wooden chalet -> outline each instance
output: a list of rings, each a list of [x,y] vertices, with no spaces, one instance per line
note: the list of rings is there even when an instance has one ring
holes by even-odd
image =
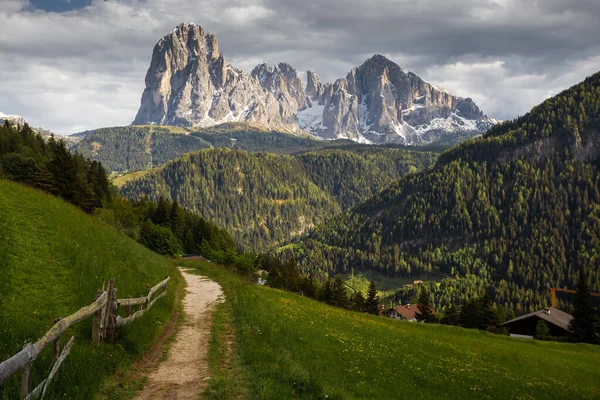
[[[511,337],[532,338],[535,336],[537,326],[539,321],[543,320],[547,323],[549,330],[551,336],[559,337],[566,336],[569,332],[569,326],[573,317],[569,314],[553,307],[550,307],[517,317],[500,325],[500,327],[508,327]]]

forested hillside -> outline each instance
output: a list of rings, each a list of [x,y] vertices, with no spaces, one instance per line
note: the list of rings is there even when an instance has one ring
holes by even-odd
[[[7,120],[4,125],[0,127],[0,178],[5,178],[23,183],[62,198],[88,212],[102,206],[103,202],[111,200],[111,193],[107,176],[103,167],[99,162],[89,160],[78,154],[71,154],[67,149],[63,140],[55,140],[54,136],[47,138],[30,128],[27,124],[13,127]]]
[[[314,229],[309,237],[285,248],[284,256],[294,255],[304,271],[337,273],[353,270],[375,270],[390,276],[423,277],[435,272],[448,274],[433,295],[437,307],[459,303],[463,298],[485,291],[498,303],[519,313],[549,304],[549,287],[574,287],[578,269],[584,267],[589,271],[592,290],[600,291],[600,271],[598,264],[600,253],[600,175],[599,167],[600,73],[545,102],[523,117],[494,128],[484,137],[469,141],[443,154],[434,169],[405,177],[366,202]]]
[[[105,222],[151,249],[163,255],[178,255],[183,251],[187,253],[200,253],[213,259],[235,263],[246,261],[243,255],[239,255],[234,241],[226,231],[200,216],[182,208],[176,203],[162,199],[156,204],[149,201],[145,197],[133,202],[120,196],[110,182],[103,166],[97,161],[91,161],[78,153],[70,154],[63,140],[57,140],[52,136],[45,138],[27,125],[13,126],[7,121],[0,129],[0,178],[19,182],[36,188],[61,198],[89,213],[93,213]]]
[[[351,206],[366,199],[389,184],[402,175],[429,167],[434,162],[436,155],[432,153],[391,148],[378,148],[359,146],[355,148],[323,150],[295,155],[282,155],[258,153],[226,149],[209,149],[186,155],[157,169],[122,177],[116,180],[117,185],[121,185],[121,193],[135,199],[147,196],[157,201],[161,196],[178,201],[181,206],[199,213],[233,233],[238,244],[247,250],[260,251],[289,240],[302,234],[315,225]]]
[[[187,131],[182,128],[146,126],[128,126],[122,127],[103,128],[81,134],[86,136],[71,149],[91,159],[101,162],[109,172],[120,172],[141,170],[164,164],[168,161],[188,152],[211,147],[211,144],[193,136],[188,135]]]
[[[93,160],[101,162],[109,172],[128,172],[144,170],[162,165],[187,153],[206,148],[232,148],[254,152],[290,153],[324,148],[334,146],[353,146],[354,142],[345,140],[333,141],[322,141],[306,136],[297,136],[287,133],[269,131],[247,124],[229,123],[209,128],[186,128],[166,126],[132,126],[103,128],[78,134],[83,137],[72,149]]]

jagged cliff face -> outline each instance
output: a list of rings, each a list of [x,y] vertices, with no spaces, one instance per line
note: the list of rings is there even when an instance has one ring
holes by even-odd
[[[487,118],[471,100],[455,96],[422,80],[416,75],[403,69],[383,56],[377,55],[332,84],[322,84],[314,71],[307,71],[305,86],[291,65],[280,63],[273,67],[261,63],[249,75],[226,64],[224,57],[219,51],[216,38],[211,33],[205,34],[201,27],[193,24],[182,24],[170,34],[161,39],[154,49],[151,65],[146,76],[146,88],[142,97],[142,103],[134,124],[152,124],[208,127],[226,122],[253,122],[270,129],[284,130],[296,133],[304,131],[324,139],[347,138],[361,142],[413,144],[430,143],[440,141],[452,134],[471,136],[485,131],[498,121]]]
[[[1,112],[0,113],[0,125],[2,125],[7,121],[12,124],[15,125],[23,125],[27,124],[27,120],[23,117],[18,115],[8,115]]]
[[[311,100],[310,106],[319,110],[304,111],[304,115],[312,112],[313,118],[306,118],[300,113],[300,126],[318,136],[329,139],[344,137],[359,141],[367,141],[375,143],[395,143],[408,144],[431,143],[450,133],[477,134],[483,132],[498,121],[487,118],[471,100],[457,97],[424,81],[413,73],[403,69],[383,56],[376,55],[359,67],[354,68],[345,78],[337,80],[332,86],[321,84],[315,73],[310,70],[307,74],[307,94]],[[314,116],[321,113],[319,118]]]
[[[146,76],[146,88],[142,96],[141,106],[133,124],[148,124],[192,126],[206,127],[226,122],[243,121],[255,122],[272,129],[285,129],[279,110],[279,105],[274,96],[270,93],[253,77],[226,64],[223,54],[219,52],[217,39],[211,33],[205,34],[202,28],[193,24],[181,24],[170,34],[162,38],[154,48],[151,65]]]
[[[301,79],[299,78],[295,69],[285,63],[280,63],[272,68],[264,64],[260,64],[252,71],[251,76],[257,79],[261,86],[268,90],[275,98],[279,105],[279,111],[282,121],[285,125],[289,125],[296,129],[296,125],[295,116],[298,111],[307,108],[308,104],[306,94]]]

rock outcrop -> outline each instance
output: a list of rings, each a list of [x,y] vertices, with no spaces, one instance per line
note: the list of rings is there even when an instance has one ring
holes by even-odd
[[[27,124],[27,120],[23,117],[18,115],[8,115],[1,112],[0,113],[0,125],[2,125],[7,121],[13,125],[17,125],[21,126]]]
[[[296,126],[295,116],[298,111],[306,109],[308,105],[306,94],[302,81],[298,76],[296,70],[286,63],[280,63],[272,68],[263,63],[254,68],[251,75],[259,81],[260,85],[269,91],[275,98],[279,104],[280,110],[280,115],[284,124]]]
[[[353,69],[345,78],[337,80],[333,85],[329,94],[326,87],[320,83],[313,72],[307,72],[307,93],[316,105],[322,104],[322,119],[312,118],[310,126],[302,126],[313,134],[326,139],[342,138],[379,143],[421,144],[437,141],[446,133],[461,133],[468,136],[483,132],[497,122],[486,117],[470,99],[459,98],[444,90],[425,82],[415,74],[404,69],[381,55],[375,55],[360,66]]]
[[[286,127],[280,114],[279,104],[273,95],[261,85],[257,79],[244,72],[226,64],[224,57],[219,51],[216,37],[195,24],[181,24],[171,33],[160,40],[154,49],[151,64],[146,76],[146,88],[142,96],[141,106],[133,123],[137,125],[147,124],[193,126],[207,127],[226,122],[246,121],[258,123],[270,129],[297,129],[296,123]]]
[[[271,67],[265,64],[257,65],[250,75],[229,65],[219,51],[216,37],[195,24],[182,24],[171,33],[160,40],[154,49],[151,65],[146,76],[146,87],[134,124],[151,124],[207,127],[227,122],[252,122],[268,128],[297,133],[304,131],[323,139],[345,138],[368,143],[419,144],[437,142],[449,142],[482,133],[498,121],[486,117],[471,99],[458,97],[425,81],[381,55],[375,55],[360,66],[352,69],[345,78],[339,79],[332,84],[323,84],[315,72],[307,71],[305,87],[294,68],[284,62]]]

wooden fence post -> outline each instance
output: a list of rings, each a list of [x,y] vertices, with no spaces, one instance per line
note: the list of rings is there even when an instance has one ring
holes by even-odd
[[[54,364],[58,359],[60,355],[61,349],[61,336],[60,336],[55,340],[54,345],[54,350],[52,363]],[[56,318],[54,322],[55,324],[59,322],[62,319],[60,318]]]
[[[167,288],[168,280],[163,287],[163,292],[167,292]],[[166,275],[165,278],[166,280],[168,277],[168,275]]]
[[[149,294],[151,289],[150,284],[147,284],[146,287],[146,298]],[[150,299],[147,298],[146,300],[146,304],[147,306],[150,302]],[[143,308],[143,305],[140,305],[140,310],[144,309]]]
[[[21,378],[21,389],[20,396],[21,394],[21,399],[26,399],[29,394],[29,382],[30,368],[30,364],[26,364],[22,369]]]
[[[112,288],[111,292],[109,296],[107,305],[108,309],[107,333],[106,338],[109,343],[114,343],[116,336],[116,325],[117,307],[118,309],[117,300],[117,288],[114,287],[114,278],[112,278]]]
[[[99,310],[94,313],[93,317],[92,332],[92,341],[95,345],[96,344],[100,343],[101,339],[101,326],[102,310]],[[98,290],[97,292],[96,299],[97,299],[101,296],[103,292],[102,290]]]
[[[130,316],[131,314],[131,305],[127,304],[129,305],[126,305],[125,310],[125,316],[126,318]],[[130,296],[128,296],[128,299],[132,297]]]
[[[109,322],[111,305],[112,293],[114,285],[114,278],[110,278],[108,282],[107,289],[107,301],[106,305],[102,309],[100,321],[101,322],[99,332],[100,330],[100,341],[104,341],[107,337],[107,330]]]

